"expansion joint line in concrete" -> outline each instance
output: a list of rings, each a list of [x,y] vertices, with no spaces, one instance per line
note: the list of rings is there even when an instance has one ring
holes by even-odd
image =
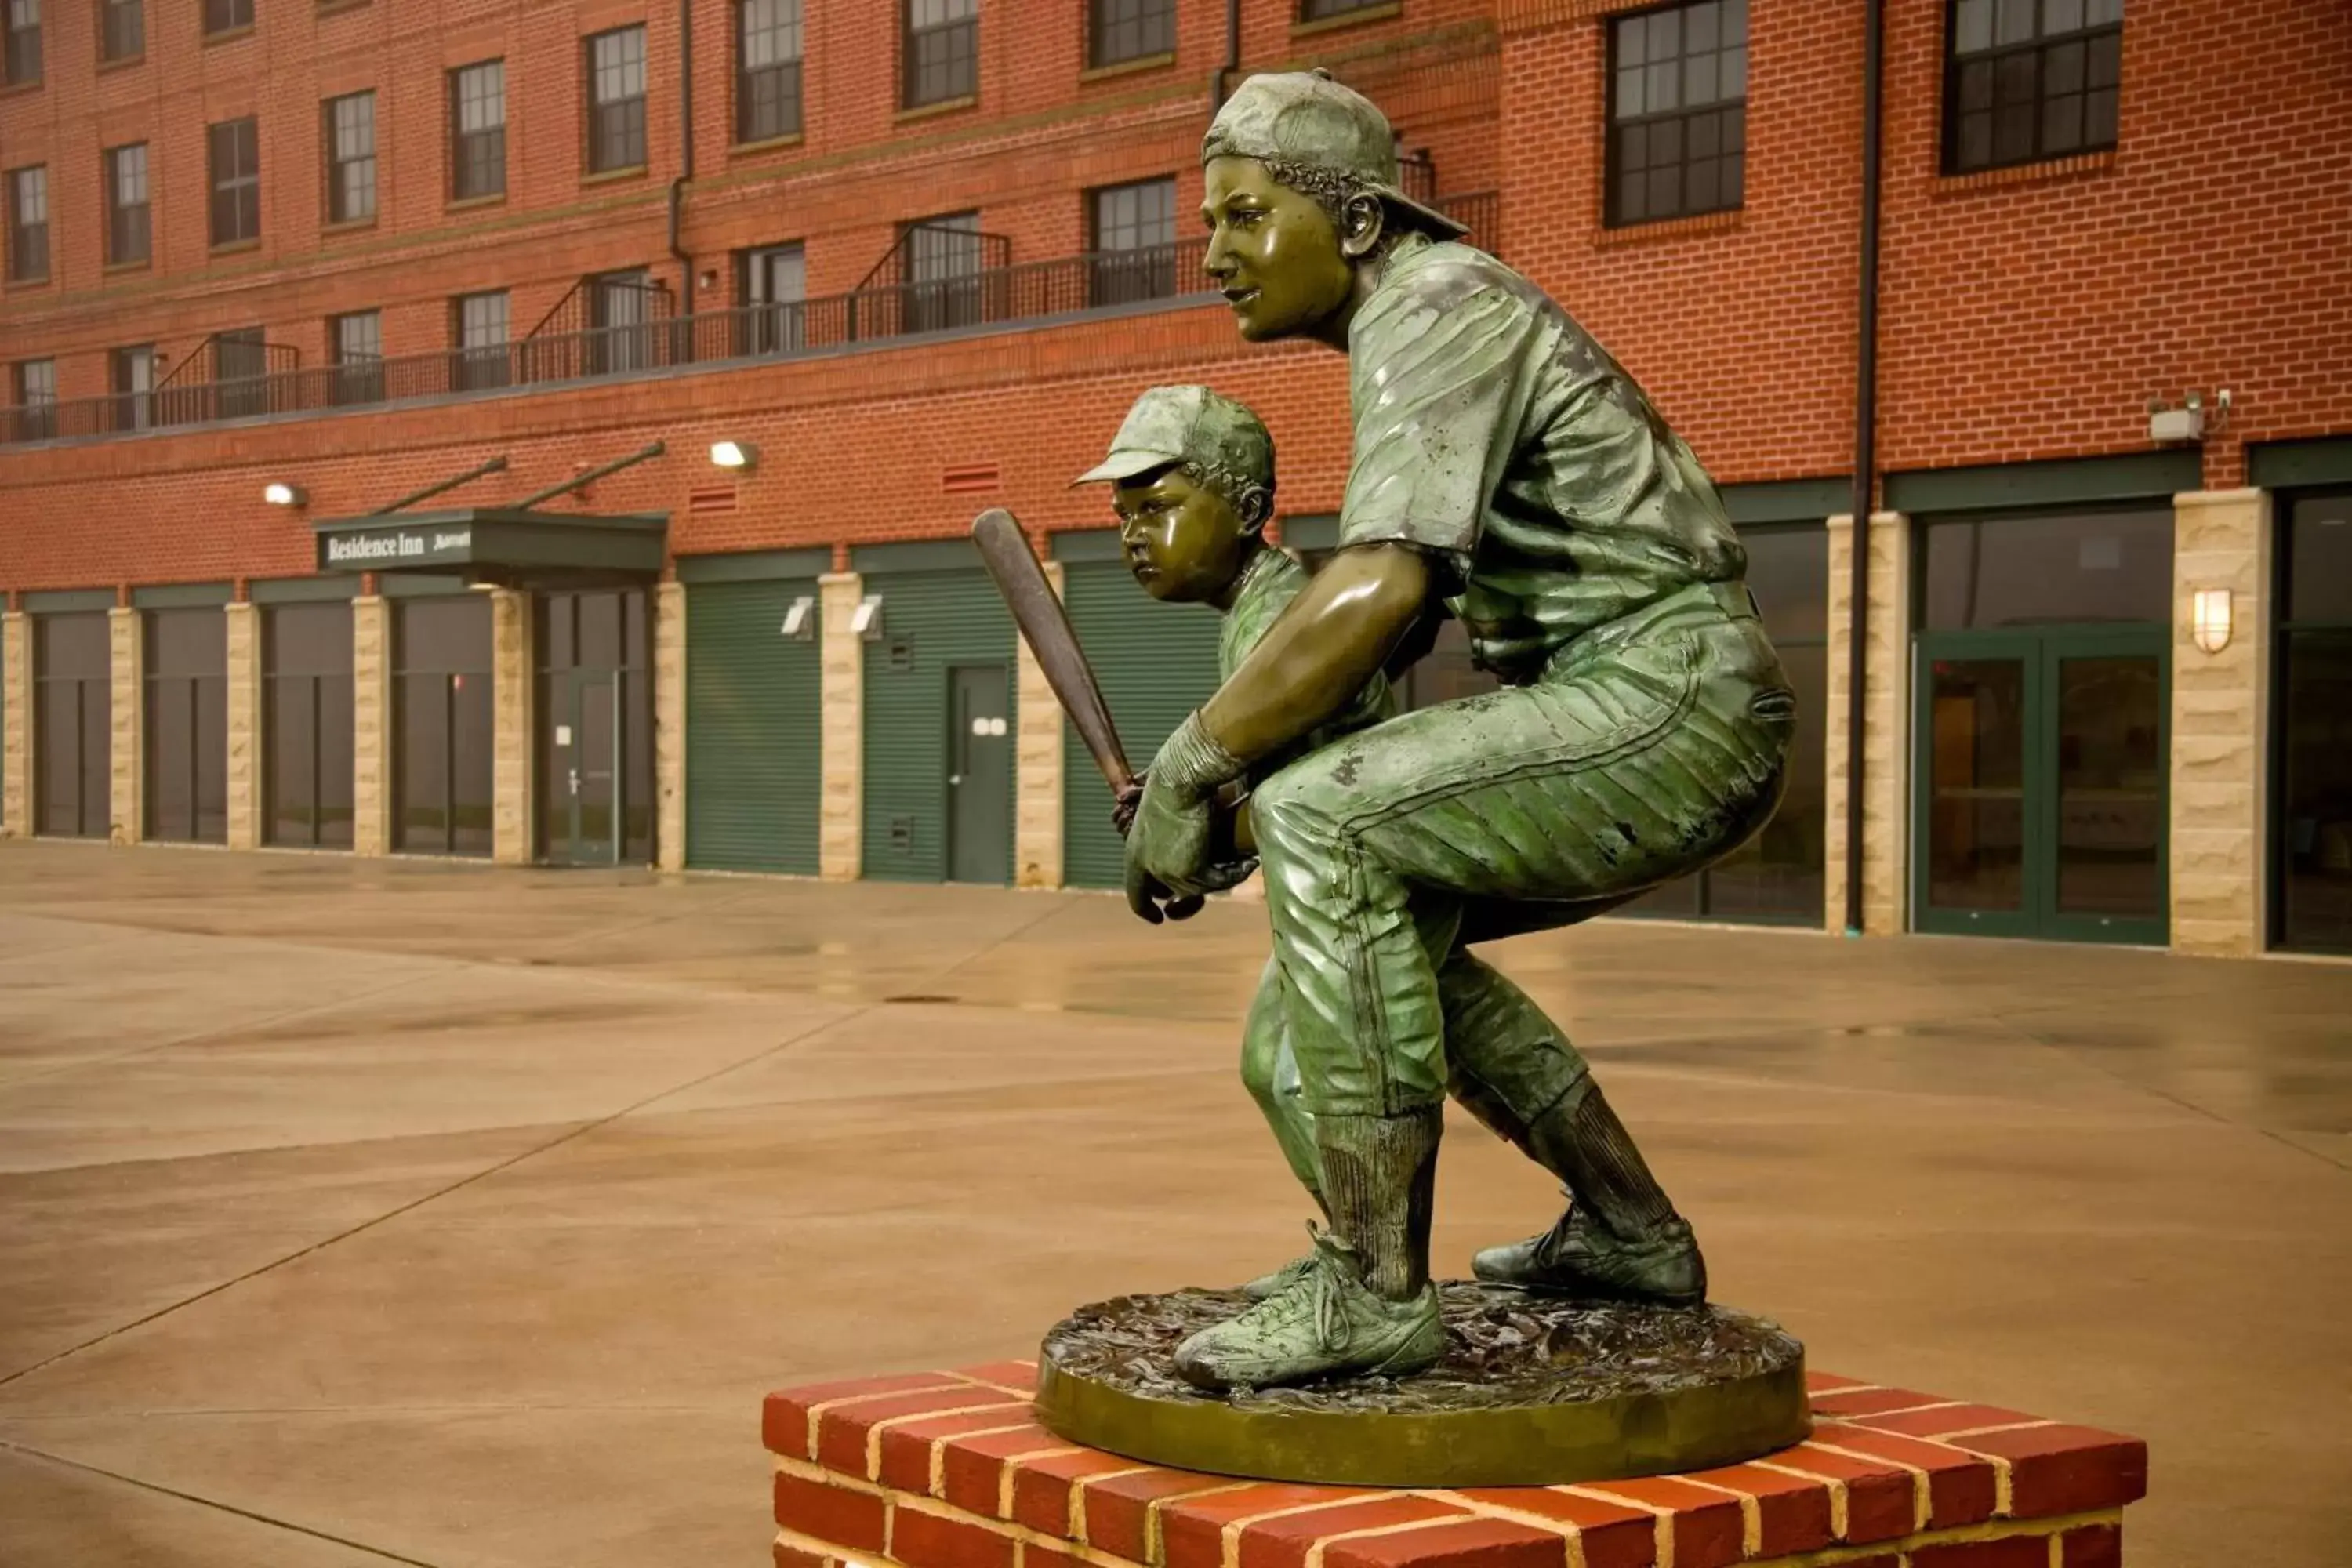
[[[1,1449],[240,1518],[321,1541],[412,1568],[443,1568],[440,1565],[321,1530],[122,1473],[0,1438]]]

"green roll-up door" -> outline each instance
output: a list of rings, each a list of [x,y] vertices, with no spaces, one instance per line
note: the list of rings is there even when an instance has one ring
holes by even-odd
[[[887,571],[865,565],[864,592],[880,597],[883,637],[865,646],[863,875],[874,879],[938,881],[949,877],[949,700],[953,670],[957,666],[1001,664],[1004,671],[1008,725],[1017,725],[1016,634],[1008,611],[986,574],[978,568]],[[1013,831],[1012,791],[1007,781],[990,781],[1004,791],[1003,843],[1009,847]]]
[[[816,583],[796,579],[691,584],[687,589],[687,861],[697,868],[816,874],[822,768],[821,668]],[[782,628],[797,600],[808,599],[806,639],[785,636]]]
[[[1119,561],[1065,560],[1065,602],[1076,632],[1095,670],[1130,764],[1139,772],[1185,716],[1207,699],[1217,686],[1217,644],[1222,617],[1209,605],[1161,603],[1147,595]],[[1075,887],[1118,887],[1123,880],[1123,847],[1110,821],[1111,796],[1088,752],[1071,728],[1065,726],[1065,880]]]

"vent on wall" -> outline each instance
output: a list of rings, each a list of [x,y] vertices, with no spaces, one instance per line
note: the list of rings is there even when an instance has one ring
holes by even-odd
[[[738,493],[736,485],[730,484],[697,488],[689,491],[687,509],[689,515],[705,515],[730,513],[738,509]]]
[[[944,469],[942,476],[943,493],[955,494],[985,492],[998,489],[1000,482],[1000,469],[997,464],[959,466]]]
[[[913,817],[902,816],[890,818],[888,828],[888,837],[892,851],[903,855],[911,854],[913,850],[915,825]]]

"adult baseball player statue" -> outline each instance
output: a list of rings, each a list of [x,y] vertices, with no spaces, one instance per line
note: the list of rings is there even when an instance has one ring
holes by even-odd
[[[1454,615],[1503,689],[1407,713],[1309,751],[1256,784],[1250,802],[1289,1041],[1313,1131],[1328,1226],[1271,1295],[1191,1334],[1174,1357],[1181,1378],[1201,1390],[1257,1389],[1367,1373],[1400,1378],[1437,1362],[1446,1342],[1427,1252],[1442,1103],[1449,1090],[1563,1182],[1571,1204],[1549,1232],[1476,1257],[1480,1280],[1577,1296],[1692,1306],[1706,1290],[1700,1249],[1568,1039],[1523,993],[1466,950],[1472,941],[1569,924],[1734,852],[1767,822],[1779,802],[1795,701],[1743,583],[1745,557],[1710,479],[1631,378],[1555,301],[1399,188],[1391,128],[1371,102],[1320,72],[1253,76],[1217,114],[1202,145],[1209,268],[1249,342],[1307,338],[1348,354],[1354,437],[1336,553],[1155,756],[1127,843],[1128,898],[1139,915],[1212,888],[1217,791],[1334,720],[1373,678],[1416,657],[1439,616]]]

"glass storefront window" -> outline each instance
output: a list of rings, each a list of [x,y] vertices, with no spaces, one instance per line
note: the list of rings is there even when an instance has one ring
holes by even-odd
[[[2352,490],[2301,496],[2289,502],[2280,541],[2280,603],[2284,606],[2275,658],[2274,873],[2273,942],[2289,950],[2352,952]]]
[[[653,856],[654,784],[647,595],[641,590],[546,594],[538,604],[538,853],[549,861],[577,864],[649,863]]]
[[[149,610],[145,617],[145,837],[151,840],[219,843],[226,840],[226,620],[220,607]]]
[[[33,620],[34,725],[37,764],[34,785],[35,831],[44,836],[105,838],[110,834],[110,640],[108,616],[99,613],[36,616]]]
[[[468,595],[401,600],[394,605],[394,742],[395,746],[394,847],[399,851],[487,857],[492,850],[494,728],[491,606],[486,595]]]
[[[265,744],[263,837],[272,845],[350,848],[353,839],[354,801],[353,623],[349,602],[267,605],[262,624]]]
[[[2174,518],[2168,506],[2121,510],[2017,513],[1936,519],[1922,525],[1918,630],[1979,630],[2061,625],[2169,622]]]

